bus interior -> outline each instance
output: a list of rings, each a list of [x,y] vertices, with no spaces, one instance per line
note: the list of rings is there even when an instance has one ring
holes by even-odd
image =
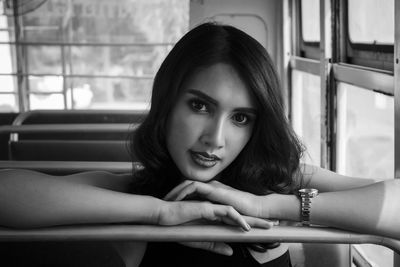
[[[400,126],[395,123],[400,120],[400,1],[390,0],[124,0],[117,1],[96,0],[0,0],[0,168],[26,168],[59,175],[88,170],[105,170],[118,173],[132,170],[132,160],[128,141],[130,136],[146,115],[150,107],[152,82],[159,66],[172,47],[188,30],[205,21],[214,21],[235,26],[251,35],[266,48],[276,65],[281,80],[287,115],[295,131],[307,148],[302,161],[344,174],[367,178],[376,177],[391,179],[400,177],[400,141]],[[295,230],[289,226],[278,227],[265,238],[289,243],[293,266],[375,266],[386,267],[399,266],[400,241],[326,228],[319,229]],[[71,229],[19,231],[0,228],[0,242],[59,240],[66,236],[73,240],[85,239],[78,233],[79,229]],[[102,232],[97,229],[85,228],[89,240],[128,239],[140,239],[144,230],[151,241],[169,234],[157,229],[144,229],[132,226],[129,235],[114,228]],[[222,231],[212,237],[221,240],[239,238]],[[190,232],[195,240],[202,239],[195,226]],[[181,232],[174,240],[184,240],[185,233]],[[262,232],[254,234],[262,241]]]

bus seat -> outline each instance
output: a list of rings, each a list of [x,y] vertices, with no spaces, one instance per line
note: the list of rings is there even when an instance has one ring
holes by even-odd
[[[322,266],[327,267],[347,267],[351,266],[350,245],[346,244],[305,243],[294,243],[289,245],[289,249],[293,266],[298,267],[318,267]]]
[[[8,160],[30,160],[81,161],[132,161],[129,150],[129,140],[134,129],[143,119],[146,115],[146,111],[124,111],[78,110],[36,110],[22,113],[15,118],[10,130],[4,128],[0,131],[9,132],[8,151]]]
[[[19,114],[13,121],[12,126],[45,124],[101,124],[105,123],[110,124],[117,124],[124,123],[136,125],[143,121],[148,112],[146,111],[104,110],[35,110]],[[61,132],[48,134],[44,130],[38,134],[36,133],[30,133],[18,134],[18,140],[26,139],[29,140],[33,139],[50,140],[103,140],[126,140],[130,137],[128,132],[124,134],[120,133],[102,132],[92,132],[88,133],[79,131],[76,133],[68,133],[68,134]]]
[[[9,146],[10,160],[15,160],[60,161],[133,161],[129,153],[129,142],[122,140],[19,140],[17,141],[10,141]]]

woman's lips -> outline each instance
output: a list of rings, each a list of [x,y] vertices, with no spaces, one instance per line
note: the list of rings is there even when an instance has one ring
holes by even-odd
[[[206,168],[210,168],[216,165],[220,158],[214,155],[210,155],[210,154],[204,152],[200,152],[190,151],[191,159],[192,157],[193,162],[199,166]]]

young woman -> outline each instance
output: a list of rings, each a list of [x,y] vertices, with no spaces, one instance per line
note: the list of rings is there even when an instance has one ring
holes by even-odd
[[[143,169],[135,171],[132,175],[116,175],[100,172],[83,173],[61,177],[55,177],[29,171],[7,170],[0,171],[0,225],[25,228],[65,224],[126,222],[167,225],[180,224],[200,219],[217,220],[240,226],[246,230],[251,226],[269,228],[273,224],[266,219],[300,220],[352,230],[400,238],[399,217],[395,215],[400,209],[400,186],[397,180],[377,182],[373,180],[341,176],[326,170],[300,164],[302,148],[285,117],[281,90],[273,64],[264,48],[247,34],[233,27],[207,23],[190,30],[174,47],[161,66],[155,78],[150,112],[133,136],[132,151],[143,165]],[[165,244],[121,243],[114,246],[128,266],[174,266],[291,266],[287,249],[282,245],[262,253],[254,250],[259,246],[205,242],[207,243]],[[301,213],[301,200],[297,195],[297,190],[306,187],[320,190],[320,194],[306,197],[312,199],[311,213]]]

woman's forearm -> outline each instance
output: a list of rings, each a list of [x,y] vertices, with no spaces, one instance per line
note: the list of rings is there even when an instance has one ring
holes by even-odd
[[[1,171],[0,176],[0,225],[11,227],[23,228],[71,224],[98,223],[135,222],[146,223],[154,223],[156,222],[162,200],[147,196],[140,196],[117,192],[85,184],[78,184],[58,179],[34,172],[26,171]]]
[[[382,235],[400,239],[400,205],[400,180],[389,180],[354,189],[334,192],[321,193],[320,195],[313,199],[310,218],[311,223],[325,225],[360,232]],[[263,198],[263,209],[265,213],[261,216],[269,216],[273,218],[300,221],[300,201],[295,195],[284,195],[274,194]]]

